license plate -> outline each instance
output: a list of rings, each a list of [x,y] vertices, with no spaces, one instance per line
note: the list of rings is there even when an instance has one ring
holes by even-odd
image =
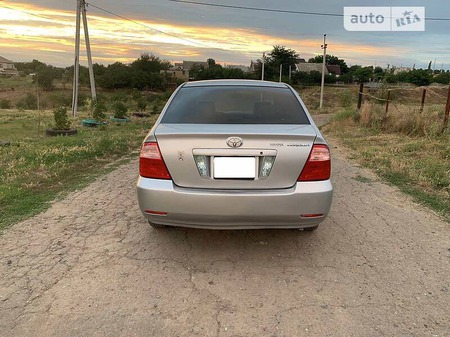
[[[233,178],[250,179],[254,179],[256,175],[256,161],[255,157],[214,157],[214,178]]]

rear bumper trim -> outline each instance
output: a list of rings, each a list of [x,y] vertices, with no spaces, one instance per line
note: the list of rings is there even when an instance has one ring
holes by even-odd
[[[298,182],[292,187],[287,189],[273,190],[215,190],[184,188],[174,185],[172,181],[145,178],[139,177],[137,184],[137,192],[139,205],[145,217],[156,224],[199,228],[220,229],[273,228],[300,228],[313,226],[318,224],[324,220],[328,213],[331,205],[333,189],[330,180],[315,182]],[[146,212],[145,210],[158,210],[158,212],[167,212],[167,216],[162,216]],[[313,217],[306,217],[301,215],[322,215]]]

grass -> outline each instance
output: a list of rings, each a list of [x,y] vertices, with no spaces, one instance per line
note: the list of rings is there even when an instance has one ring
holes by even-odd
[[[63,193],[80,187],[86,184],[94,178],[103,174],[125,160],[137,155],[141,142],[155,120],[156,116],[143,119],[132,119],[131,123],[120,125],[111,124],[105,127],[97,128],[87,128],[80,125],[81,116],[72,121],[79,131],[77,136],[69,136],[48,137],[44,135],[45,127],[52,123],[52,113],[48,112],[24,111],[0,110],[0,140],[8,141],[12,144],[0,147],[0,203],[0,230],[30,216],[34,215],[47,208],[52,200]]]
[[[433,109],[426,111],[420,116],[411,112],[407,106],[398,106],[399,112],[391,114],[383,121],[374,109],[367,111],[363,108],[360,114],[351,110],[343,110],[337,114],[333,121],[323,129],[324,133],[335,136],[346,146],[352,150],[351,156],[364,166],[373,170],[384,180],[396,186],[402,191],[410,195],[417,201],[433,209],[443,216],[446,220],[450,222],[450,131],[440,135],[439,130],[440,120]],[[428,122],[420,124],[422,120]]]
[[[360,175],[359,173],[354,179],[360,182],[365,183],[371,183],[372,181],[371,179]]]

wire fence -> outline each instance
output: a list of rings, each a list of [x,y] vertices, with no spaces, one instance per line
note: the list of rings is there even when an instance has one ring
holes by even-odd
[[[409,106],[413,106],[417,103],[417,109],[412,108],[410,113],[423,113],[428,101],[432,104],[444,105],[445,107],[442,117],[442,126],[440,132],[443,134],[448,128],[450,109],[450,86],[448,87],[446,96],[436,91],[444,89],[436,87],[420,87],[416,88],[406,87],[380,88],[376,88],[377,94],[370,92],[371,88],[364,89],[364,84],[361,84],[358,93],[358,100],[357,109],[360,110],[364,102],[373,101],[385,105],[385,109],[384,113],[386,119],[388,114],[393,107],[397,107],[398,111],[398,105],[405,105],[405,97]],[[405,95],[409,91],[417,93],[417,100],[415,99],[411,100],[411,95]],[[397,92],[397,97],[393,96]]]

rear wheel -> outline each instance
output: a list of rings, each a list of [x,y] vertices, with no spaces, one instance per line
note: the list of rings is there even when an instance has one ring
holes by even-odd
[[[159,228],[157,229],[164,228],[167,226],[164,225],[152,223],[150,220],[147,220],[151,227],[152,226],[154,228]]]
[[[309,232],[317,230],[317,229],[319,226],[320,225],[315,225],[317,226],[303,228],[303,231],[307,231]]]

